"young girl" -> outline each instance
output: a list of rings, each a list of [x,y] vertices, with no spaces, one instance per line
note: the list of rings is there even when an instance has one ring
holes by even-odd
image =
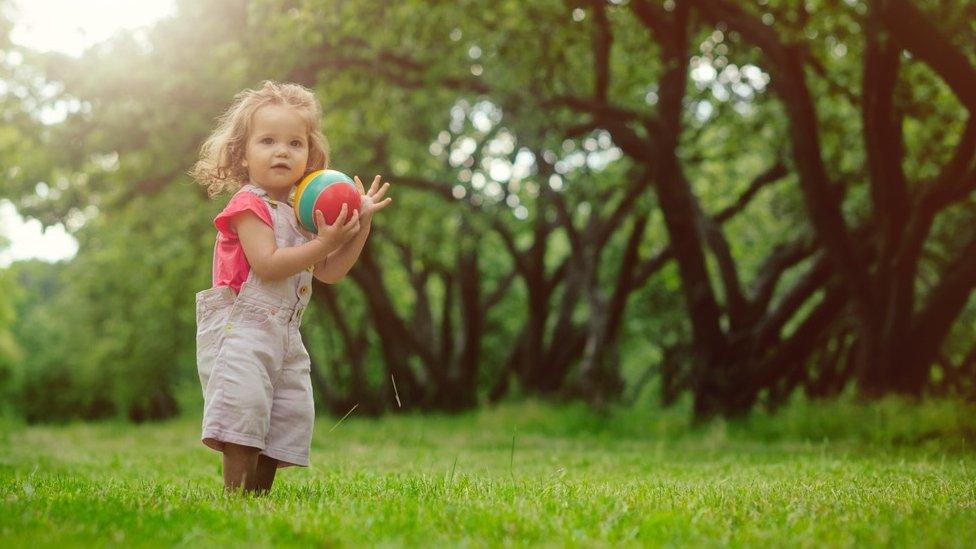
[[[313,93],[299,85],[266,81],[260,89],[240,92],[204,145],[191,175],[207,187],[211,196],[224,190],[237,189],[224,210],[213,220],[218,231],[213,260],[213,287],[196,294],[197,364],[205,400],[202,442],[223,454],[223,475],[226,490],[269,491],[277,468],[293,465],[307,466],[314,416],[309,357],[299,334],[300,318],[310,299],[312,277],[331,284],[341,280],[356,262],[369,233],[373,214],[392,202],[383,198],[389,186],[377,175],[367,193],[358,177],[354,179],[362,195],[362,211],[348,212],[344,205],[335,223],[328,225],[320,212],[316,212],[317,236],[302,231],[287,200],[294,187],[307,173],[328,167],[327,143],[319,128],[321,109]]]

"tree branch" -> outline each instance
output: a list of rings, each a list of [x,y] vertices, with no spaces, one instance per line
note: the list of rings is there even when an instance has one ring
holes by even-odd
[[[806,83],[800,49],[796,46],[785,46],[773,27],[765,25],[759,18],[726,0],[688,0],[696,5],[700,13],[707,19],[716,23],[723,21],[759,47],[771,62],[770,71],[773,76],[773,86],[783,101],[789,116],[792,148],[806,207],[820,241],[832,259],[838,272],[847,286],[848,292],[857,303],[862,319],[874,319],[875,303],[867,267],[857,254],[834,191],[828,180],[821,153],[815,108]]]
[[[971,115],[976,115],[976,72],[965,54],[953,46],[940,27],[931,22],[929,18],[910,2],[903,0],[888,0],[879,3],[879,16],[897,42],[904,48],[931,67],[952,89],[960,101],[969,111]]]

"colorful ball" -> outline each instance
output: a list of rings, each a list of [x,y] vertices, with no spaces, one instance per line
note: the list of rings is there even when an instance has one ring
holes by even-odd
[[[361,196],[356,186],[348,176],[338,171],[332,170],[318,170],[309,174],[299,183],[294,194],[293,205],[299,223],[307,230],[313,233],[317,233],[317,229],[314,219],[314,210],[320,210],[324,214],[325,220],[328,224],[335,223],[343,204],[347,204],[347,221],[354,211],[361,209]]]

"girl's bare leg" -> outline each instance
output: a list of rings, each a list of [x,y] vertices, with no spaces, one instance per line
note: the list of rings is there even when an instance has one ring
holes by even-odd
[[[263,493],[269,491],[273,483],[278,465],[278,460],[269,457],[262,454],[258,456],[255,473],[255,482],[254,489],[259,493]]]
[[[259,449],[230,443],[226,443],[223,452],[223,474],[226,491],[253,490],[256,477],[256,469]]]

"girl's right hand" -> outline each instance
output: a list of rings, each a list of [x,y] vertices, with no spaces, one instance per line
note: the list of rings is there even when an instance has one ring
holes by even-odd
[[[359,216],[357,211],[354,211],[352,216],[348,216],[348,206],[343,204],[339,213],[333,224],[328,224],[325,219],[323,213],[319,210],[314,210],[314,217],[318,233],[315,240],[323,242],[329,250],[329,254],[339,248],[359,232],[360,228]]]

